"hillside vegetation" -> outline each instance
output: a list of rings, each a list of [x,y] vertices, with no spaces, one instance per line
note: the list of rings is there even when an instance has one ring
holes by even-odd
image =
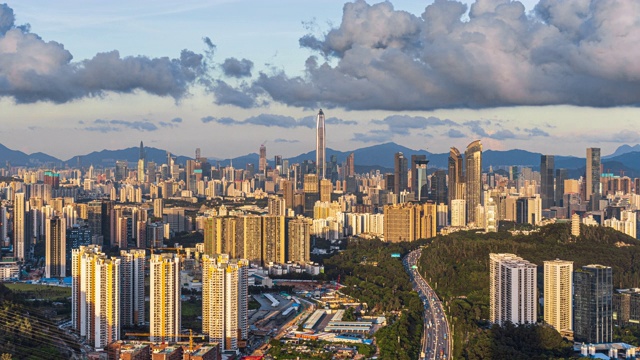
[[[423,309],[421,300],[413,289],[409,276],[404,269],[401,258],[390,257],[394,252],[403,256],[417,247],[421,243],[387,243],[377,240],[350,240],[345,250],[324,261],[325,269],[329,277],[335,279],[340,275],[341,283],[345,285],[341,291],[368,304],[369,314],[379,315],[383,314],[387,316],[389,325],[377,331],[375,337],[380,352],[379,359],[412,360],[419,358],[420,348],[420,340],[423,328]]]
[[[540,333],[539,326],[525,327],[518,333],[514,331],[504,333],[494,329],[488,330],[489,306],[489,253],[513,253],[538,265],[538,281],[540,290],[542,285],[542,266],[544,261],[558,259],[574,261],[574,269],[589,264],[599,264],[613,267],[614,288],[640,287],[640,242],[626,235],[609,228],[581,226],[581,237],[575,239],[570,236],[570,223],[548,225],[529,235],[512,235],[507,232],[481,234],[470,231],[437,237],[423,250],[419,268],[424,277],[430,282],[447,307],[447,312],[453,317],[455,347],[454,354],[456,358],[462,357],[472,359],[490,358],[488,351],[504,353],[498,343],[504,339],[496,336],[530,336]],[[538,344],[539,349],[546,348],[545,358],[563,358],[570,344],[558,342],[559,337],[546,334]],[[511,354],[511,358],[526,358],[525,354],[515,355]]]

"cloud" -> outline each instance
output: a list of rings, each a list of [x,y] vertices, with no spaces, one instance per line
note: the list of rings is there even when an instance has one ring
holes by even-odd
[[[303,127],[310,128],[316,128],[316,120],[315,116],[309,116],[299,119],[288,116],[273,114],[262,114],[250,117],[243,120],[237,120],[226,117],[218,118],[211,116],[207,116],[200,119],[204,123],[216,122],[223,125],[233,126],[238,125],[250,125],[270,127],[291,128]],[[358,123],[351,120],[344,120],[333,117],[325,119],[325,124],[330,125],[354,125]]]
[[[320,35],[304,35],[298,43],[316,53],[307,59],[303,76],[293,76],[281,70],[260,73],[253,84],[262,89],[274,100],[290,106],[313,108],[321,104],[326,107],[339,107],[351,110],[374,109],[397,111],[445,108],[482,108],[503,106],[564,104],[602,107],[640,104],[640,67],[636,64],[640,53],[640,24],[633,15],[640,13],[640,2],[633,0],[602,1],[598,0],[541,0],[533,12],[527,14],[521,2],[508,0],[477,0],[470,8],[457,1],[439,0],[427,6],[421,17],[395,9],[389,1],[370,5],[362,0],[345,3],[341,24]]]
[[[448,119],[442,120],[435,117],[429,117],[427,118],[419,116],[414,117],[403,115],[391,115],[382,120],[372,120],[370,123],[387,126],[390,131],[397,134],[408,135],[410,130],[425,129],[429,127],[448,126],[459,126],[459,124]]]
[[[182,123],[183,121],[183,119],[179,117],[177,117],[173,119],[170,121],[173,123]]]
[[[293,139],[292,140],[280,138],[278,138],[273,141],[276,143],[298,143],[301,141]]]
[[[640,142],[640,132],[633,130],[625,130],[614,133],[606,134],[601,134],[594,136],[588,136],[589,142],[596,143],[601,142],[624,143],[636,143]]]
[[[371,130],[365,133],[354,133],[353,137],[352,137],[351,141],[357,141],[365,143],[380,143],[388,141],[393,137],[393,134],[385,130],[374,129],[376,130]]]
[[[207,87],[207,91],[215,95],[215,103],[219,105],[232,105],[243,108],[252,108],[260,105],[257,100],[257,91],[246,85],[242,85],[238,87],[234,87],[221,80],[213,80]]]
[[[155,131],[159,129],[157,125],[147,120],[139,121],[113,120],[96,119],[92,122],[88,123],[79,120],[79,124],[86,125],[83,129],[89,131],[105,133],[112,132],[118,132],[126,130],[151,131]],[[162,127],[170,126],[173,127],[173,124],[165,122],[159,122]]]
[[[524,132],[528,133],[531,136],[541,136],[546,137],[550,136],[549,133],[536,127],[537,128],[528,129],[524,129]]]
[[[473,120],[462,123],[467,127],[476,135],[483,138],[499,140],[504,140],[515,139],[526,140],[532,137],[546,137],[550,136],[548,133],[538,128],[527,129],[523,129],[516,127],[513,129],[505,129],[500,122],[488,120]],[[488,131],[487,128],[491,128]]]
[[[127,93],[141,91],[160,96],[169,96],[179,100],[188,94],[188,90],[206,70],[203,60],[203,55],[184,49],[178,58],[135,56],[122,57],[117,50],[95,54],[93,58],[77,62],[72,62],[73,56],[62,44],[52,41],[47,42],[37,35],[29,31],[29,26],[16,26],[13,10],[6,5],[0,5],[0,97],[11,97],[18,103],[32,103],[42,101],[63,103],[82,98],[101,96],[108,92]]]
[[[227,58],[221,66],[223,71],[226,76],[238,78],[247,77],[252,76],[251,71],[254,65],[252,61],[245,59],[239,60],[233,57]]]
[[[445,134],[450,138],[462,138],[466,137],[466,135],[460,131],[456,129],[449,129],[447,133]]]

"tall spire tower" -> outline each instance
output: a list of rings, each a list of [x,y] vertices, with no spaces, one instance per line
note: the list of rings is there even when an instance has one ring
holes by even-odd
[[[325,179],[326,169],[326,144],[325,121],[325,116],[321,108],[317,115],[317,123],[316,146],[316,172],[319,180]]]

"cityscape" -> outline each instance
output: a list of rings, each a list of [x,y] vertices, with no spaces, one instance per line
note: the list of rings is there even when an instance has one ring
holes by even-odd
[[[640,354],[640,133],[635,131],[637,74],[632,49],[640,29],[630,17],[640,6],[629,0],[607,3],[594,0],[488,1],[430,0],[416,8],[414,2],[327,2],[326,7],[342,7],[341,22],[319,31],[318,18],[305,23],[297,44],[315,55],[287,52],[285,57],[262,58],[264,35],[236,24],[275,10],[252,0],[174,5],[160,0],[153,9],[117,1],[112,9],[88,2],[93,14],[65,0],[44,19],[40,6],[29,2],[0,4],[0,118],[5,126],[0,137],[0,359],[191,360],[359,359],[430,360],[455,359],[636,359]],[[208,24],[219,37],[199,36],[203,51],[181,48],[179,58],[142,54],[174,49],[170,31],[175,26]],[[78,50],[86,35],[104,34],[107,28],[122,45],[124,51]],[[309,1],[305,10],[294,4],[271,20],[259,16],[268,34],[287,33],[274,23],[293,19],[319,6]],[[166,43],[126,48],[148,34],[166,36]],[[253,53],[243,53],[241,40],[262,42]],[[605,59],[605,49],[620,49],[620,59]],[[305,62],[304,75],[296,75],[290,62]],[[225,46],[257,61],[228,55]],[[272,47],[278,53],[282,40],[274,37]],[[105,37],[98,45],[109,47],[114,39]],[[236,14],[246,6],[246,18]]]

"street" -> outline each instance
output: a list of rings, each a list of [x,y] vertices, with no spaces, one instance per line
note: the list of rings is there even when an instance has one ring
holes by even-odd
[[[450,334],[448,321],[446,317],[442,303],[435,292],[418,272],[417,263],[421,255],[422,247],[408,254],[403,260],[403,264],[406,270],[410,275],[414,288],[418,293],[422,300],[424,305],[424,329],[422,337],[422,345],[421,360],[449,359],[452,351],[452,344]]]

